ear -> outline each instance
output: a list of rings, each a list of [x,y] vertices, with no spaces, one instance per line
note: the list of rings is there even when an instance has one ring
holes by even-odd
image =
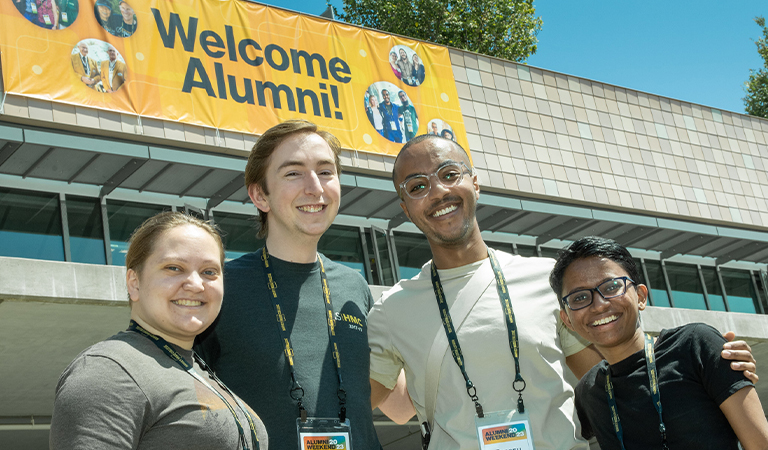
[[[407,218],[412,221],[408,210],[406,205],[404,201],[402,201],[401,200],[400,205]]]
[[[639,310],[642,311],[645,309],[647,302],[648,294],[648,290],[647,286],[643,284],[637,285],[638,307]]]
[[[569,317],[566,312],[565,309],[560,309],[560,315],[561,319],[568,329],[572,331],[575,331],[573,327]]]
[[[257,182],[248,186],[248,193],[250,198],[255,206],[261,211],[266,213],[270,210],[268,201],[266,196],[261,188]]]
[[[128,269],[126,272],[126,284],[128,291],[130,300],[136,302],[139,298],[139,280],[138,275],[136,271],[132,269]]]
[[[475,174],[472,179],[473,181],[473,186],[475,191],[476,199],[479,199],[480,193],[480,188],[479,179],[477,174],[475,171]]]

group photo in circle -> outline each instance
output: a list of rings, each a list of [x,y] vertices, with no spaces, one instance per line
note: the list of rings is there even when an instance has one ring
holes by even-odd
[[[365,91],[364,98],[366,113],[371,124],[380,135],[395,143],[403,143],[407,142],[418,134],[419,124],[417,112],[406,92],[391,83],[382,81],[374,83]]]
[[[135,12],[128,2],[124,0],[97,0],[94,6],[94,15],[100,26],[113,36],[122,37],[130,37],[135,33],[138,25]]]
[[[88,87],[99,92],[111,93],[120,89],[126,81],[127,66],[123,57],[112,44],[96,39],[87,39],[79,42],[71,51],[71,63],[74,73],[79,77],[79,81]]]
[[[427,127],[426,133],[428,134],[440,136],[451,140],[456,141],[455,134],[451,126],[446,122],[440,119],[433,119],[428,122]]]
[[[34,24],[43,28],[53,30],[64,29],[71,25],[77,18],[79,11],[79,5],[78,0],[7,0],[12,2],[19,12],[29,21]]]
[[[395,45],[390,51],[388,59],[392,71],[398,79],[402,80],[406,84],[410,86],[419,86],[424,82],[425,76],[425,70],[420,56],[415,51],[408,47],[403,45]]]

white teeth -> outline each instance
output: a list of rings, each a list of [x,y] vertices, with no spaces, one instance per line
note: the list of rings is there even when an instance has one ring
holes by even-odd
[[[605,317],[596,321],[592,322],[592,326],[597,326],[609,323],[613,321],[617,320],[618,317],[615,315],[610,315],[612,316]]]
[[[457,209],[457,205],[452,205],[440,210],[439,210],[433,214],[433,217],[439,217],[443,215],[447,214]]]
[[[171,302],[181,306],[198,306],[202,305],[202,301],[184,300],[175,300]]]
[[[307,206],[301,206],[297,208],[301,210],[301,211],[308,212],[312,213],[321,211],[324,207],[321,205],[309,205]]]

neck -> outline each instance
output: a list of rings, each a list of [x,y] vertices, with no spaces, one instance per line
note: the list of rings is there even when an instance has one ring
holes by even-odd
[[[436,243],[430,242],[434,263],[438,269],[449,269],[459,267],[477,262],[483,260],[488,257],[488,249],[481,236],[479,228],[475,222],[475,228],[469,238],[460,243],[448,245],[441,243]]]
[[[194,342],[194,338],[189,340],[180,339],[165,335],[152,327],[140,318],[137,314],[132,311],[131,315],[131,319],[135,321],[139,325],[147,331],[153,334],[162,338],[168,342],[176,345],[186,350],[192,350]]]
[[[596,347],[610,365],[617,363],[644,349],[645,343],[643,330],[639,327],[637,327],[633,336],[630,340],[615,346],[609,347],[604,347],[596,345]]]
[[[134,21],[132,16],[129,20],[124,20],[125,23],[129,25],[132,25]]]
[[[266,239],[266,245],[270,255],[285,261],[297,263],[312,263],[316,261],[317,257],[317,246],[319,238],[306,239],[306,241],[297,240],[295,236],[289,236],[281,238],[278,233],[274,233],[271,228]]]

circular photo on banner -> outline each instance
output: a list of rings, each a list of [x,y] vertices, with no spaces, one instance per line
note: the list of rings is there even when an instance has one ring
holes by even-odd
[[[433,119],[428,122],[427,127],[427,134],[442,136],[442,137],[456,141],[455,134],[451,126],[446,122],[440,119]]]
[[[415,51],[408,47],[403,45],[396,45],[390,50],[389,61],[391,69],[397,78],[402,80],[406,84],[410,86],[419,86],[424,82],[425,76],[425,70],[420,57]]]
[[[375,82],[365,92],[365,103],[366,113],[371,124],[380,135],[393,142],[400,143],[405,143],[417,135],[419,127],[418,116],[415,108],[405,92],[390,82]]]
[[[79,10],[78,0],[5,0],[12,2],[20,13],[28,20],[34,24],[46,29],[58,30],[67,28],[76,20]]]
[[[111,44],[97,39],[87,39],[79,42],[71,52],[71,65],[80,82],[93,89],[100,92],[111,93],[120,89],[126,81],[127,69],[124,59]]]
[[[132,7],[125,0],[97,0],[94,6],[94,15],[99,25],[112,35],[119,37],[129,37],[133,35],[137,28],[137,17]]]

